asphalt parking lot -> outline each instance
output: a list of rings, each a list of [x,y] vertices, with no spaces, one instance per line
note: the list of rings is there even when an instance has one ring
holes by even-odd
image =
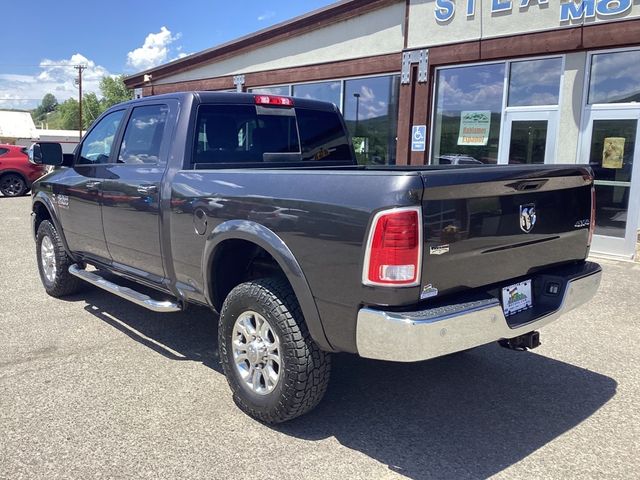
[[[38,478],[364,478],[462,479],[469,478],[636,478],[640,467],[640,264],[603,261],[605,276],[600,292],[592,302],[541,331],[542,346],[531,353],[512,352],[491,344],[464,355],[415,364],[393,364],[335,355],[332,380],[323,404],[309,415],[272,429],[243,415],[233,403],[216,356],[216,316],[204,308],[167,316],[150,312],[93,288],[62,301],[49,298],[43,291],[38,277],[29,218],[30,198],[0,198],[0,475],[1,479]]]

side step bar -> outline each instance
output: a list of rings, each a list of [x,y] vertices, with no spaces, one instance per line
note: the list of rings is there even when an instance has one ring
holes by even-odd
[[[69,266],[69,273],[122,298],[155,312],[166,313],[178,312],[182,310],[179,303],[167,300],[163,301],[154,300],[147,295],[127,287],[123,287],[105,279],[94,272],[90,272],[80,268],[76,264]]]

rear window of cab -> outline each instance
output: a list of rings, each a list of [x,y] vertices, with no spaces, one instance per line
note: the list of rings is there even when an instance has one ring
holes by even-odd
[[[301,108],[287,108],[256,105],[205,105],[200,106],[197,113],[195,143],[193,150],[192,163],[195,168],[224,165],[277,163],[338,162],[354,163],[352,149],[348,137],[338,113],[334,111],[325,111]]]

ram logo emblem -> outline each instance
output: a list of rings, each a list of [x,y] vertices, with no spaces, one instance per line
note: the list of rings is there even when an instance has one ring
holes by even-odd
[[[536,223],[537,219],[536,208],[534,203],[530,204],[520,205],[520,229],[526,233],[530,233]]]

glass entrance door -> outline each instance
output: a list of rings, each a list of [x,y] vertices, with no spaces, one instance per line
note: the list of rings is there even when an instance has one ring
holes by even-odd
[[[506,111],[504,129],[502,138],[506,140],[502,142],[499,163],[501,164],[541,164],[553,162],[556,148],[557,111]]]
[[[620,109],[616,110],[604,109],[594,109],[587,112],[588,118],[586,131],[583,140],[582,157],[589,162],[595,174],[596,202],[596,228],[591,251],[632,258],[635,254],[640,203],[639,141],[640,109]]]

